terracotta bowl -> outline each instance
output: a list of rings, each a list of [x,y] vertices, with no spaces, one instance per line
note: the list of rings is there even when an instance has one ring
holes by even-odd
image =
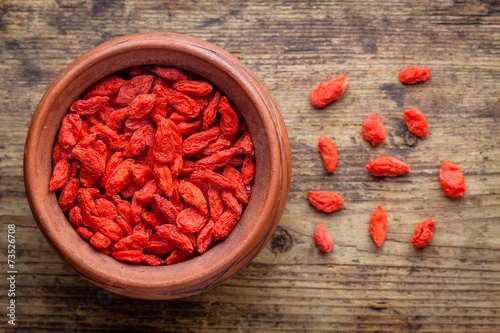
[[[184,297],[202,292],[216,286],[235,274],[248,264],[265,246],[277,226],[282,215],[287,198],[291,173],[291,155],[286,129],[277,107],[270,94],[256,76],[238,60],[227,52],[205,41],[185,35],[170,33],[149,33],[125,36],[102,44],[89,51],[76,60],[58,76],[46,91],[35,112],[29,129],[25,148],[24,165],[25,186],[31,209],[41,231],[56,253],[80,274],[93,283],[107,290],[130,297],[148,299],[170,299]],[[99,252],[79,236],[67,220],[59,206],[56,195],[48,190],[52,164],[52,150],[61,121],[72,103],[90,86],[107,75],[126,68],[150,64],[174,66],[201,75],[218,87],[239,109],[249,127],[254,144],[256,163],[256,172],[252,196],[240,220],[229,236],[202,255],[177,264],[153,267],[123,263]]]

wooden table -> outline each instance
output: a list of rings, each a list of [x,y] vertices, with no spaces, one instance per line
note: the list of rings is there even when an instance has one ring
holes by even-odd
[[[15,225],[17,274],[15,279],[16,331],[45,332],[323,332],[500,332],[500,3],[493,0],[355,1],[180,1],[4,0],[1,7],[0,116],[0,206],[2,263],[7,262],[7,235],[9,223]],[[288,128],[293,156],[292,184],[285,213],[271,241],[248,267],[220,286],[201,295],[173,301],[144,301],[115,295],[91,285],[55,255],[39,231],[26,202],[22,171],[23,146],[30,119],[42,94],[56,75],[78,56],[99,43],[121,35],[147,31],[175,31],[205,39],[233,53],[262,79],[273,94]],[[342,99],[319,111],[309,103],[309,93],[316,83],[338,75],[347,75],[350,85]],[[449,160],[461,167],[466,175],[467,193],[461,200],[445,198],[437,176],[442,160]],[[373,157],[388,154],[404,159],[413,169],[409,175],[392,179],[375,179],[363,167]],[[342,210],[330,215],[317,212],[308,203],[306,190],[336,190],[346,199]],[[373,149],[361,136],[361,123],[370,112],[380,115],[389,133],[381,145]],[[339,149],[339,164],[333,176],[325,173],[316,146],[319,135],[331,135]],[[367,230],[371,212],[381,203],[389,217],[387,240],[380,249],[374,245]],[[429,119],[429,137],[420,140],[409,133],[402,120],[403,109],[419,107]],[[409,242],[417,223],[430,216],[436,219],[436,230],[429,247],[416,251]],[[428,82],[413,86],[403,86],[398,80],[399,69],[415,65],[428,66],[434,75]],[[331,254],[320,254],[311,236],[317,223],[325,223],[336,241]],[[7,321],[8,267],[2,266],[0,331],[14,331]]]

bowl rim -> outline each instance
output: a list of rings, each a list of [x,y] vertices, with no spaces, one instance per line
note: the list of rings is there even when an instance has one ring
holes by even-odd
[[[95,284],[117,293],[139,298],[162,299],[184,297],[212,288],[236,273],[253,259],[265,246],[278,224],[287,200],[291,174],[291,159],[288,137],[285,126],[275,102],[261,81],[242,63],[228,52],[206,41],[183,34],[166,32],[162,33],[144,33],[127,35],[102,43],[83,54],[61,72],[48,88],[40,101],[31,121],[26,140],[24,158],[24,175],[26,192],[31,209],[40,230],[54,250],[79,273]],[[227,238],[202,255],[177,264],[153,267],[120,262],[95,250],[76,233],[57,204],[56,194],[40,187],[41,179],[47,179],[47,164],[51,166],[52,152],[39,151],[44,133],[54,133],[54,124],[47,126],[48,117],[55,122],[48,109],[56,103],[62,103],[64,97],[57,94],[68,90],[74,80],[88,78],[89,86],[98,80],[91,80],[92,75],[102,63],[110,64],[106,71],[111,74],[117,71],[113,66],[113,59],[126,56],[130,54],[145,55],[140,62],[135,60],[136,65],[154,64],[175,66],[204,76],[224,92],[235,105],[252,103],[256,110],[268,110],[257,114],[263,126],[262,130],[268,140],[269,152],[256,151],[256,163],[268,163],[268,174],[262,174],[257,166],[255,187],[266,192],[262,196],[275,200],[259,200],[252,195],[246,210],[235,228]],[[190,68],[188,61],[156,63],[154,53],[162,54],[168,50],[214,66],[210,69]],[[88,87],[73,88],[71,102],[79,97]],[[234,92],[229,91],[233,85],[244,92],[244,103],[240,101]],[[251,229],[250,212],[258,217],[255,222],[261,227]],[[68,225],[78,238],[58,237],[68,233]],[[244,233],[234,234],[241,224],[245,226]],[[158,279],[169,274],[177,279]],[[110,277],[108,268],[117,274]],[[222,77],[215,77],[214,70]],[[57,138],[51,135],[52,142]]]

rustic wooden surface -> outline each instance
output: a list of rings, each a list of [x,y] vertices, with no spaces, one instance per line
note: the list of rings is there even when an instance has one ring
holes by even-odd
[[[492,0],[357,1],[180,1],[2,0],[0,19],[0,208],[2,264],[7,259],[7,223],[16,225],[16,331],[45,332],[325,332],[500,332],[500,2]],[[22,173],[23,144],[30,119],[43,92],[60,71],[83,52],[104,41],[124,34],[149,31],[174,31],[203,38],[233,53],[261,78],[277,101],[290,134],[293,158],[292,185],[285,213],[271,242],[246,269],[217,288],[200,295],[173,301],[142,301],[111,294],[88,283],[53,253],[37,228],[26,201]],[[314,110],[307,99],[313,85],[339,74],[347,75],[350,85],[343,98],[322,110]],[[440,163],[447,158],[463,168],[468,186],[466,196],[458,201],[444,197],[437,177]],[[374,179],[363,168],[370,158],[389,153],[405,160],[413,167],[410,175],[394,179]],[[331,215],[319,214],[307,203],[307,189],[334,189],[345,197],[344,209]],[[335,139],[341,156],[335,175],[325,175],[316,147],[317,138],[324,133]],[[388,131],[387,139],[374,150],[359,134],[364,116],[376,112],[384,121]],[[402,110],[417,106],[427,115],[431,133],[424,141],[409,135],[402,121]],[[381,203],[389,215],[388,236],[382,248],[376,248],[367,234],[371,211]],[[415,223],[432,216],[437,222],[435,235],[429,247],[415,251],[409,242]],[[398,70],[411,65],[425,65],[433,70],[433,77],[423,85],[403,86],[397,81]],[[316,223],[325,223],[336,240],[332,254],[320,254],[311,238]],[[2,265],[0,332],[15,330],[6,320],[7,301],[6,264]]]

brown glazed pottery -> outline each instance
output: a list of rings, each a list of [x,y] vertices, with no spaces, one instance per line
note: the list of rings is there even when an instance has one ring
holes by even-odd
[[[45,92],[33,116],[26,140],[24,163],[25,186],[31,209],[41,231],[56,253],[80,274],[93,283],[107,290],[130,297],[148,299],[171,299],[189,296],[213,288],[238,272],[260,252],[269,240],[278,224],[286,204],[291,174],[291,153],[286,129],[278,109],[270,94],[256,76],[231,54],[205,41],[189,36],[172,33],[146,33],[125,36],[106,42],[90,50],[75,61],[58,76]],[[91,85],[111,73],[134,66],[155,64],[178,67],[201,75],[220,89],[235,105],[241,113],[249,127],[254,143],[256,162],[256,174],[251,198],[240,220],[227,238],[202,255],[178,264],[152,267],[121,262],[96,250],[76,233],[59,207],[56,195],[49,191],[49,180],[51,175],[53,147],[61,121],[72,103]]]

